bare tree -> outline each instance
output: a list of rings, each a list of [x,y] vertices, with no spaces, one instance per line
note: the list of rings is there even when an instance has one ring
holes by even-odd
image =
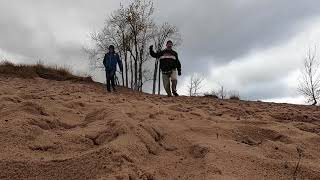
[[[120,4],[120,8],[116,12],[112,14],[110,18],[106,20],[106,24],[108,27],[108,25],[114,28],[115,34],[114,32],[110,38],[115,40],[114,44],[117,44],[120,52],[120,56],[124,59],[124,65],[125,81],[124,79],[124,75],[122,74],[123,85],[124,85],[129,88],[128,81],[128,77],[129,71],[128,73],[129,68],[128,59],[128,50],[130,49],[131,43],[131,33],[127,23],[126,22],[126,17],[127,19],[126,12],[127,14],[126,9],[122,4]]]
[[[316,56],[316,49],[317,51],[316,45],[313,50],[309,48],[307,56],[305,60],[304,61],[304,67],[302,71],[302,77],[300,80],[298,90],[302,96],[303,95],[306,98],[308,103],[312,103],[312,105],[317,105],[318,101],[320,97],[320,84],[319,67],[319,63]]]
[[[153,2],[150,0],[146,1],[140,0],[134,0],[127,9],[127,22],[126,22],[129,26],[131,32],[132,42],[132,48],[128,49],[134,61],[134,89],[141,91],[142,87],[143,67],[143,63],[147,60],[148,56],[144,55],[148,52],[146,47],[151,39],[151,31],[154,24],[152,17],[154,10]]]
[[[108,51],[108,47],[111,43],[115,46],[121,57],[124,61],[124,73],[122,76],[123,85],[129,87],[129,80],[132,80],[131,89],[142,90],[142,85],[145,80],[143,78],[145,77],[143,67],[143,63],[150,59],[148,55],[147,47],[152,38],[152,28],[154,23],[152,17],[154,10],[152,0],[145,1],[143,0],[134,0],[129,6],[125,7],[120,4],[120,8],[111,14],[105,21],[105,25],[102,30],[91,34],[91,38],[94,43],[93,48],[86,48],[85,51],[89,57],[92,69],[103,68],[102,61],[104,54]]]
[[[218,93],[219,98],[224,99],[226,99],[227,95],[228,94],[226,89],[225,89],[223,85],[220,84],[220,90],[219,88],[217,95]]]
[[[91,67],[94,69],[103,68],[102,60],[104,55],[108,50],[108,46],[111,44],[115,45],[117,51],[124,61],[124,72],[122,75],[122,82],[123,86],[130,87],[134,90],[142,91],[143,85],[146,82],[155,79],[152,75],[149,69],[151,69],[150,65],[146,65],[151,59],[149,54],[148,47],[155,42],[155,39],[165,36],[164,40],[169,37],[173,37],[173,34],[177,34],[177,28],[166,23],[158,28],[153,19],[154,8],[153,4],[153,0],[133,0],[127,7],[120,4],[120,8],[112,13],[105,21],[105,25],[101,31],[91,34],[91,38],[94,43],[92,48],[86,48],[85,50],[90,60]]]
[[[91,38],[94,44],[94,48],[85,48],[85,52],[89,57],[91,68],[94,69],[104,68],[102,62],[104,54],[109,51],[108,50],[109,45],[113,44],[121,57],[125,61],[124,66],[124,72],[122,75],[122,85],[128,87],[128,70],[127,53],[128,55],[127,47],[130,46],[129,34],[128,29],[125,23],[124,24],[125,16],[124,18],[125,11],[124,7],[120,4],[121,8],[116,11],[108,18],[105,21],[105,25],[101,31],[91,33]]]
[[[197,74],[193,74],[190,78],[189,83],[187,87],[188,89],[189,96],[196,96],[198,95],[198,91],[202,88],[202,84],[204,80],[205,79],[201,76]]]

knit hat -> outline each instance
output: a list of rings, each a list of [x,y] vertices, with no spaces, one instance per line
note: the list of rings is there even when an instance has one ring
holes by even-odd
[[[109,49],[113,49],[114,51],[115,47],[112,45],[110,45],[108,49],[111,50]]]

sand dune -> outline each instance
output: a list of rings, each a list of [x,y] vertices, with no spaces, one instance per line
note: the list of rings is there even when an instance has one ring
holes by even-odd
[[[171,180],[256,179],[292,179],[299,157],[298,151],[302,152],[301,163],[297,172],[297,179],[320,179],[320,111],[318,107],[225,100],[196,97],[192,98],[188,97],[170,98],[136,93],[123,89],[116,94],[106,94],[104,87],[98,84],[64,81],[53,81],[40,78],[32,79],[23,79],[11,77],[0,77],[0,179],[66,179],[157,180]]]

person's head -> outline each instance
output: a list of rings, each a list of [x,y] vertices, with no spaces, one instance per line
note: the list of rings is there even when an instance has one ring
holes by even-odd
[[[167,49],[171,50],[173,46],[173,43],[170,39],[168,42],[167,40],[166,47]]]
[[[114,47],[113,45],[110,45],[108,49],[109,51],[109,52],[113,53],[115,48]]]

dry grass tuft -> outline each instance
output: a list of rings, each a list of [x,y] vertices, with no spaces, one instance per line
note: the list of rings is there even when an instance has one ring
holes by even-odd
[[[205,97],[216,99],[220,99],[219,98],[217,95],[213,94],[204,94],[204,98]]]
[[[233,100],[240,100],[240,97],[238,96],[230,96],[230,99]]]
[[[239,93],[240,92],[234,91],[230,91],[229,95],[229,99],[232,100],[241,100]]]
[[[14,64],[8,61],[2,61],[4,62],[0,62],[0,75],[6,76],[10,76],[22,78],[36,78],[38,77],[51,80],[62,81],[67,81],[69,80],[74,81],[78,81],[93,82],[91,77],[84,77],[76,76],[72,74],[70,68],[65,67],[53,66],[49,66],[45,65],[40,62],[36,64],[31,65],[23,64]]]

